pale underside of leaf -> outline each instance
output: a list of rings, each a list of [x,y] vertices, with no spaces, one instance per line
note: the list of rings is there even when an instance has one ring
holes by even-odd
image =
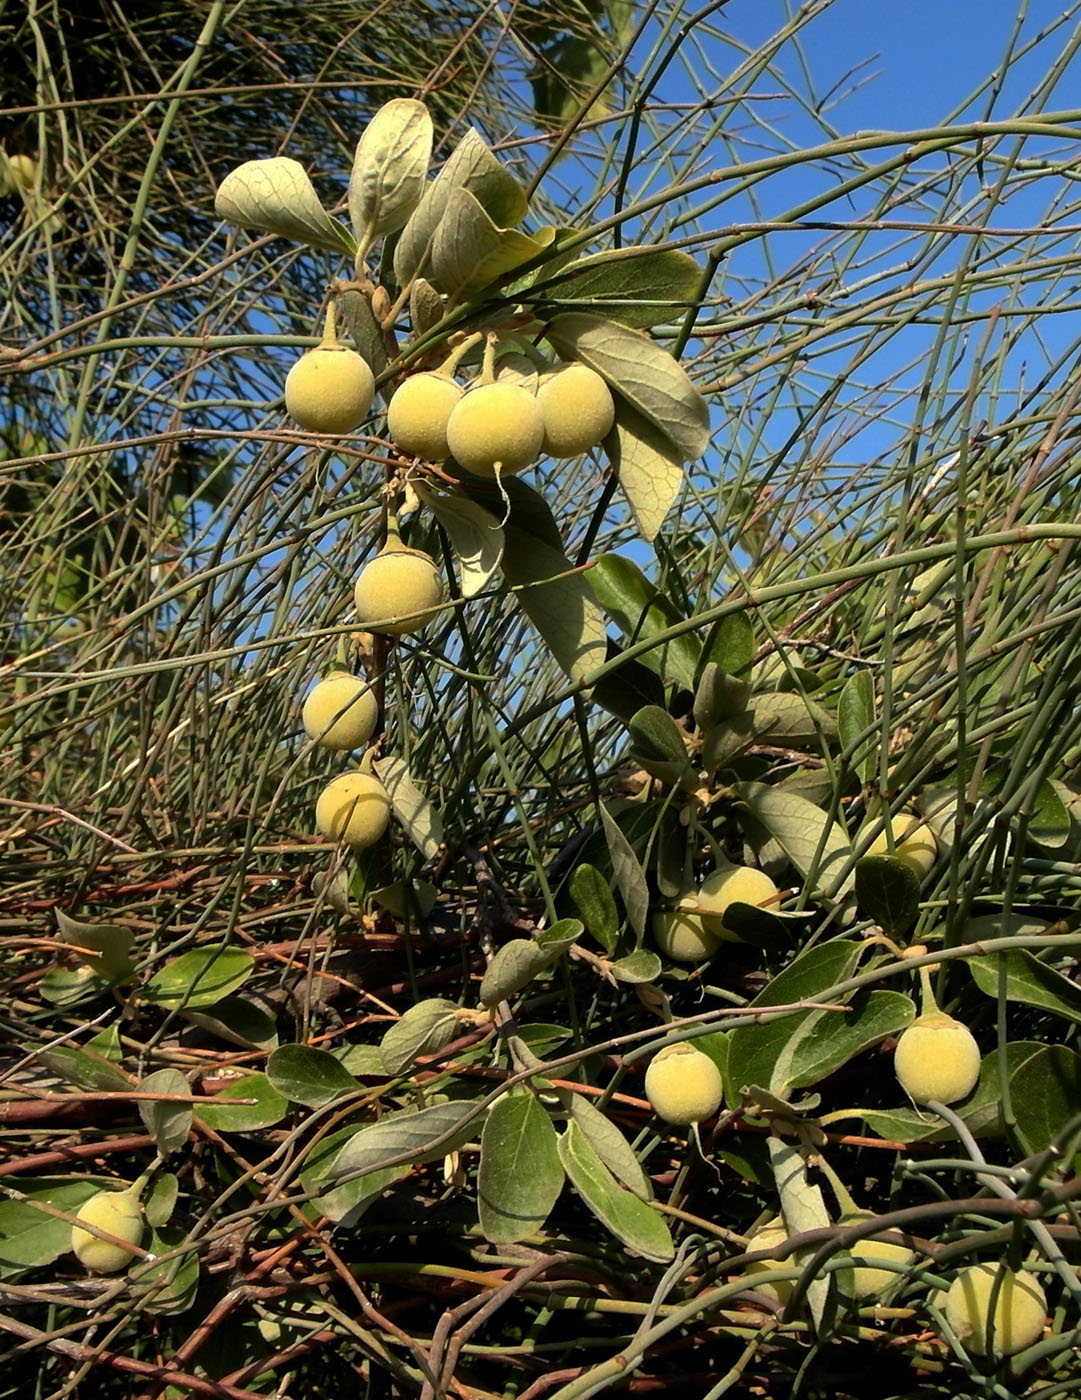
[[[667,436],[624,400],[617,399],[615,425],[605,442],[605,449],[632,511],[640,533],[649,542],[655,538],[679,492],[684,476],[679,454]]]
[[[414,781],[406,763],[396,755],[387,755],[374,761],[373,768],[388,793],[395,816],[426,859],[432,859],[437,853],[443,841],[443,830],[440,815]]]
[[[341,229],[326,213],[303,166],[297,161],[287,157],[273,157],[243,163],[228,174],[217,190],[214,209],[220,218],[243,227],[256,229],[339,252],[344,251]]]
[[[376,239],[401,228],[423,196],[433,140],[433,124],[425,104],[415,99],[399,98],[390,101],[379,109],[358,141],[348,196],[350,216],[358,243],[363,249]]]

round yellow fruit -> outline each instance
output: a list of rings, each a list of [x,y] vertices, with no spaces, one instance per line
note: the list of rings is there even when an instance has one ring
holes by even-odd
[[[7,176],[5,192],[18,190],[29,191],[34,187],[37,179],[37,162],[33,157],[23,154],[16,154],[7,158]]]
[[[543,452],[557,458],[572,458],[599,445],[613,426],[615,411],[613,398],[605,379],[583,364],[571,364],[542,378],[537,394],[544,425]]]
[[[937,845],[935,837],[930,828],[915,813],[899,813],[888,820],[894,843],[893,855],[907,865],[921,881],[933,866],[937,857]],[[889,854],[886,832],[884,827],[870,844],[864,855],[877,856]]]
[[[421,551],[398,548],[384,550],[363,568],[355,583],[354,596],[359,621],[367,630],[397,636],[413,632],[424,626],[434,614],[444,597],[442,577],[433,559]]]
[[[902,1088],[916,1103],[936,1102],[950,1104],[965,1098],[971,1093],[979,1078],[981,1058],[978,1044],[966,1026],[940,1011],[920,1016],[902,1032],[895,1051],[894,1062],[895,1073]]]
[[[287,411],[301,428],[311,432],[328,435],[340,435],[355,431],[368,415],[374,396],[374,379],[370,367],[358,353],[342,345],[322,345],[304,354],[290,369],[285,383],[285,400]]]
[[[853,1271],[853,1295],[858,1301],[881,1292],[900,1277],[898,1273],[886,1268],[875,1267],[876,1261],[891,1262],[901,1265],[908,1264],[914,1257],[913,1252],[904,1246],[871,1238],[859,1241],[850,1251],[856,1266]],[[865,1211],[859,1211],[842,1217],[839,1224],[846,1225],[873,1219],[873,1213]]]
[[[433,372],[412,375],[400,385],[392,397],[387,412],[388,433],[401,452],[435,463],[443,462],[451,454],[447,437],[447,427],[452,412],[462,397],[463,389],[451,379]]]
[[[735,866],[716,870],[703,881],[697,896],[697,905],[705,931],[719,940],[739,941],[738,936],[724,924],[724,914],[733,903],[743,903],[759,906],[775,906],[779,890],[771,878],[763,872],[751,867]]]
[[[447,426],[447,439],[451,454],[463,469],[475,475],[485,477],[518,473],[533,463],[540,453],[544,437],[544,422],[536,396],[520,385],[506,382],[496,382],[469,389],[451,413]]]
[[[651,1062],[645,1076],[645,1090],[652,1109],[667,1122],[684,1126],[699,1122],[714,1115],[722,1103],[723,1089],[720,1071],[711,1058],[688,1043],[680,1043],[661,1049]]]
[[[364,681],[346,672],[334,672],[316,684],[305,701],[302,712],[302,724],[308,736],[321,746],[336,751],[351,750],[365,746],[374,732],[378,718],[378,705],[375,695]]]
[[[1031,1274],[1013,1272],[989,1263],[981,1263],[965,1269],[953,1280],[946,1297],[945,1314],[951,1328],[962,1343],[973,1352],[984,1356],[990,1349],[994,1355],[1011,1355],[1031,1345],[1041,1337],[1047,1316],[1047,1304],[1043,1290]],[[990,1302],[996,1279],[1001,1274],[992,1316]]]
[[[101,1191],[87,1200],[76,1214],[76,1220],[98,1228],[133,1245],[140,1244],[144,1228],[139,1199],[133,1188],[125,1191]],[[94,1273],[113,1273],[125,1268],[139,1257],[131,1251],[94,1235],[89,1231],[73,1225],[71,1247],[81,1264]]]
[[[720,945],[721,940],[706,930],[700,915],[694,907],[678,907],[673,910],[659,910],[654,913],[651,921],[654,938],[658,948],[664,955],[675,961],[693,963],[701,962],[712,956]]]
[[[316,803],[316,826],[321,833],[354,849],[365,849],[375,844],[387,830],[390,814],[390,800],[381,782],[372,775],[357,771],[343,774],[333,779],[322,791]]]
[[[747,1250],[764,1250],[776,1248],[788,1239],[788,1230],[782,1221],[778,1218],[767,1223],[747,1239]],[[753,1285],[756,1291],[784,1306],[792,1294],[796,1280],[788,1279]],[[793,1266],[796,1262],[793,1254],[781,1261],[765,1259],[750,1262],[744,1266],[744,1273],[751,1275]]]

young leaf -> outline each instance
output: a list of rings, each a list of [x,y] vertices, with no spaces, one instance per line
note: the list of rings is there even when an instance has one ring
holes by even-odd
[[[635,713],[628,726],[632,743],[631,758],[654,777],[671,786],[680,785],[693,792],[699,785],[699,776],[689,760],[687,747],[682,732],[668,713],[658,706],[646,706]]]
[[[570,1096],[570,1115],[607,1168],[640,1199],[647,1201],[653,1198],[652,1185],[619,1127],[582,1094],[573,1092]]]
[[[177,1176],[170,1172],[159,1172],[154,1177],[142,1201],[143,1213],[148,1224],[155,1228],[166,1225],[174,1212],[179,1193],[179,1182]]]
[[[702,732],[708,734],[715,726],[744,712],[750,693],[750,687],[746,681],[724,670],[711,660],[703,666],[698,680],[693,706],[693,711],[696,727]]]
[[[302,165],[287,156],[245,161],[229,173],[218,188],[215,200],[215,210],[219,218],[245,228],[253,228],[340,253],[356,251],[346,231],[326,214]]]
[[[478,995],[482,1005],[491,1007],[512,997],[552,963],[554,955],[530,939],[518,938],[511,940],[497,951],[485,973]]]
[[[604,377],[612,389],[660,430],[684,460],[701,457],[709,443],[709,408],[679,363],[644,333],[589,313],[568,313],[557,316],[549,325],[545,335],[564,358],[581,361]]]
[[[250,1103],[217,1103],[215,1096],[195,1105],[196,1115],[205,1125],[218,1132],[246,1132],[274,1125],[286,1116],[289,1107],[287,1099],[274,1088],[265,1073],[246,1073],[228,1080],[218,1096],[224,1100],[254,1100]]]
[[[580,258],[563,266],[557,275],[538,279],[528,303],[543,302],[546,316],[551,305],[553,310],[604,311],[623,326],[646,327],[671,319],[692,304],[701,284],[702,268],[687,254],[675,249],[630,246]]]
[[[665,1263],[673,1257],[674,1248],[669,1230],[663,1218],[636,1195],[619,1184],[577,1122],[572,1119],[558,1141],[558,1151],[568,1178],[587,1207],[626,1246],[649,1259]]]
[[[509,584],[516,589],[515,598],[546,643],[558,665],[573,681],[581,681],[603,662],[606,652],[605,628],[602,616],[581,573],[572,572],[573,566],[564,554],[531,533],[518,528],[516,515],[505,525],[506,549],[503,559],[503,573]]]
[[[618,980],[632,984],[641,984],[653,982],[661,975],[662,963],[657,954],[645,948],[640,948],[610,964],[610,971]]]
[[[122,925],[96,924],[75,920],[61,909],[55,909],[58,928],[57,943],[71,951],[99,976],[111,984],[124,981],[131,977],[135,967],[131,955],[135,940],[132,930]]]
[[[378,238],[401,229],[423,196],[432,148],[433,132],[432,120],[424,103],[413,99],[397,98],[386,103],[375,114],[358,141],[348,193],[348,206],[355,236],[361,249],[366,250]]]
[[[616,413],[614,426],[604,442],[604,448],[633,514],[640,534],[646,541],[653,541],[677,497],[684,478],[681,456],[666,434],[624,400],[616,395]]]
[[[422,1001],[409,1008],[385,1034],[380,1045],[382,1061],[388,1075],[399,1075],[418,1057],[437,1052],[454,1039],[461,1025],[458,1004],[444,999],[435,998]]]
[[[196,1009],[213,1005],[236,990],[247,981],[255,967],[254,959],[241,949],[215,947],[193,950],[172,960],[159,970],[141,990],[140,995],[144,1000],[163,1006]]]
[[[856,672],[847,680],[839,698],[837,720],[841,743],[848,756],[853,768],[864,784],[873,781],[877,768],[878,735],[873,732],[868,736],[868,731],[873,729],[876,719],[873,677],[867,669]]]
[[[853,889],[852,847],[846,832],[817,806],[796,794],[755,782],[739,782],[735,787],[754,815],[783,849],[787,856],[804,877],[820,886],[827,898],[837,898]]]
[[[505,537],[498,520],[480,505],[462,495],[452,495],[415,484],[416,493],[446,531],[459,562],[462,594],[467,598],[474,597],[484,589],[499,566],[503,556]]]
[[[477,1190],[480,1225],[486,1239],[495,1244],[512,1244],[534,1233],[544,1224],[563,1186],[564,1172],[557,1146],[557,1136],[549,1115],[532,1093],[514,1093],[500,1099],[489,1109],[482,1135]]]
[[[595,867],[587,863],[582,863],[575,870],[570,879],[570,892],[582,919],[591,935],[609,952],[614,950],[618,935],[618,911],[608,883]]]
[[[639,938],[643,937],[649,909],[649,891],[645,875],[630,843],[603,803],[600,812],[604,833],[612,861],[616,884],[621,893],[630,923]]]
[[[588,576],[590,586],[599,603],[620,629],[628,645],[660,636],[670,627],[683,619],[669,599],[662,595],[633,562],[619,554],[610,553],[601,556]],[[692,633],[686,632],[660,644],[656,650],[646,652],[640,659],[661,675],[693,690],[700,653],[700,643]]]
[[[502,228],[511,228],[521,220],[527,209],[526,196],[520,185],[502,166],[475,130],[470,130],[462,139],[436,178],[428,185],[420,202],[403,229],[394,251],[393,266],[398,285],[405,287],[420,273],[426,271],[436,230],[445,213],[452,190],[460,187],[470,191],[490,218]]]
[[[415,784],[407,764],[395,755],[386,755],[372,763],[373,769],[387,790],[395,816],[426,859],[433,859],[439,850],[444,838],[440,816],[428,799]]]
[[[452,190],[433,238],[428,275],[434,285],[448,295],[451,303],[459,302],[488,286],[504,274],[544,252],[544,242],[513,229],[497,227],[473,193],[463,187]]]
[[[267,1060],[266,1077],[275,1090],[289,1100],[312,1108],[320,1107],[344,1095],[356,1093],[361,1086],[334,1055],[315,1047],[297,1044],[287,1044],[274,1051]]]
[[[139,1299],[139,1308],[154,1314],[163,1315],[183,1313],[191,1307],[201,1278],[198,1250],[191,1248],[172,1259],[167,1259],[137,1268],[131,1281],[133,1294]],[[154,1256],[166,1255],[186,1244],[187,1236],[184,1230],[177,1228],[152,1229],[148,1248]]]
[[[191,1103],[141,1099],[137,1101],[140,1116],[160,1153],[164,1158],[186,1144],[193,1117],[193,1109]],[[192,1093],[189,1083],[180,1070],[166,1068],[151,1073],[139,1082],[137,1088],[140,1093],[159,1093],[165,1095],[187,1097]]]

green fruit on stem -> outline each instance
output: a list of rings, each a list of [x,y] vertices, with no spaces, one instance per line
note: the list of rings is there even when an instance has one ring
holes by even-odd
[[[411,376],[400,385],[392,397],[387,412],[388,433],[400,451],[434,463],[444,462],[450,454],[447,433],[448,420],[463,395],[463,389],[450,378],[432,371]]]
[[[747,1239],[747,1250],[761,1250],[774,1249],[788,1240],[788,1229],[778,1217],[768,1222]],[[756,1291],[771,1299],[783,1307],[789,1299],[794,1289],[796,1280],[789,1279],[766,1283],[753,1284]],[[751,1262],[744,1266],[744,1271],[748,1276],[791,1266],[796,1262],[791,1255],[782,1261],[765,1259]]]
[[[573,458],[600,444],[613,426],[615,409],[611,393],[605,379],[585,365],[574,363],[544,376],[537,391],[537,400],[542,413],[544,428],[543,452],[557,458]]]
[[[989,1263],[981,1263],[964,1269],[952,1282],[946,1296],[945,1314],[951,1328],[961,1342],[971,1351],[978,1354],[1011,1355],[1031,1345],[1041,1337],[1047,1316],[1047,1302],[1042,1288],[1030,1274],[1013,1272]],[[992,1316],[991,1299],[996,1280],[1000,1278]]]
[[[325,343],[304,354],[290,369],[285,382],[285,401],[288,412],[300,427],[311,432],[327,435],[339,435],[354,432],[365,419],[371,407],[375,386],[371,369],[359,354],[346,346]]]
[[[938,853],[936,839],[930,828],[915,813],[900,813],[888,819],[894,845],[893,855],[907,865],[921,881],[934,865]],[[878,856],[889,854],[886,831],[884,827],[873,840],[863,855]]]
[[[894,1058],[895,1073],[902,1088],[917,1103],[936,1102],[950,1104],[966,1098],[974,1088],[979,1077],[981,1060],[979,1046],[966,1026],[935,1008],[922,1014],[903,1031],[898,1041]]]
[[[133,1245],[140,1244],[144,1230],[143,1219],[138,1195],[134,1188],[119,1192],[108,1190],[101,1191],[87,1200],[76,1214],[76,1220],[95,1227]],[[116,1273],[131,1264],[138,1256],[120,1244],[103,1239],[76,1225],[72,1229],[71,1248],[81,1263],[89,1270],[96,1273]]]
[[[480,477],[515,474],[532,464],[540,453],[544,435],[544,422],[536,396],[520,385],[506,382],[496,382],[478,386],[467,391],[452,412],[447,425],[447,438],[451,454],[464,470]]]
[[[383,550],[363,568],[355,583],[354,596],[359,620],[367,630],[397,636],[417,631],[428,622],[444,599],[442,577],[433,559],[423,552],[397,545]]]
[[[651,924],[655,941],[659,950],[667,957],[678,962],[699,963],[711,957],[720,945],[721,940],[706,930],[702,918],[692,902],[688,901],[673,910],[658,910],[653,914]]]
[[[718,940],[740,941],[737,935],[724,924],[724,915],[731,904],[742,903],[759,906],[775,906],[779,891],[772,879],[765,873],[751,867],[729,866],[716,870],[703,881],[697,896],[697,906],[705,931]]]
[[[329,675],[315,685],[305,701],[302,712],[302,723],[307,735],[322,747],[336,751],[345,751],[363,747],[374,733],[378,718],[378,702],[367,683],[347,672],[339,671]]]
[[[881,1292],[901,1276],[894,1271],[875,1266],[877,1261],[906,1265],[916,1256],[904,1246],[871,1238],[860,1240],[850,1251],[856,1266],[853,1271],[853,1295],[858,1301]],[[839,1224],[846,1225],[873,1219],[873,1213],[866,1211],[858,1211],[841,1216]]]
[[[330,839],[355,849],[366,849],[380,840],[388,826],[390,814],[390,799],[381,782],[373,775],[356,771],[343,774],[333,779],[322,791],[317,801],[315,818],[317,829]]]
[[[714,1115],[722,1103],[723,1089],[720,1071],[711,1058],[688,1043],[680,1043],[663,1048],[651,1061],[645,1077],[646,1095],[654,1111],[667,1122],[684,1126],[700,1122]]]

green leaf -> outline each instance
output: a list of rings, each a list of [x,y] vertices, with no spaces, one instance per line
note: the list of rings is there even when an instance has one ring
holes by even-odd
[[[732,677],[745,681],[749,678],[756,651],[754,633],[750,618],[745,610],[728,614],[714,623],[702,647],[702,666],[712,663]]]
[[[581,361],[605,378],[610,387],[665,436],[683,460],[699,458],[706,450],[710,438],[708,406],[678,362],[644,333],[595,315],[578,312],[561,314],[552,320],[544,334],[564,358]]]
[[[35,1268],[49,1264],[70,1250],[72,1225],[39,1209],[34,1203],[40,1201],[72,1214],[104,1187],[101,1180],[70,1181],[63,1179],[24,1179],[9,1175],[4,1184],[23,1193],[29,1200],[0,1199],[0,1266]]]
[[[480,1226],[487,1241],[498,1244],[514,1243],[534,1233],[544,1224],[563,1186],[564,1173],[557,1146],[557,1136],[548,1114],[532,1093],[513,1093],[499,1100],[490,1108],[483,1128],[477,1190]]]
[[[182,1007],[187,1010],[212,1006],[242,986],[254,971],[256,961],[241,949],[213,947],[193,950],[173,959],[160,969],[139,992],[144,1000],[167,1007]]]
[[[1069,811],[1061,793],[1068,794],[1068,790],[1051,780],[1045,778],[1038,787],[1033,806],[1029,814],[1027,833],[1029,839],[1050,849],[1059,849],[1069,841],[1071,827]]]
[[[471,129],[462,139],[434,181],[428,185],[420,202],[403,229],[394,252],[394,273],[400,286],[405,288],[420,272],[425,272],[438,226],[443,217],[453,190],[460,187],[469,190],[492,220],[503,228],[513,227],[523,218],[527,208],[526,196],[518,182],[506,171],[476,132]]]
[[[388,792],[395,817],[427,861],[435,858],[444,840],[442,822],[438,812],[416,784],[405,761],[393,754],[388,754],[374,761],[372,768]]]
[[[459,563],[462,595],[467,598],[473,598],[487,586],[502,560],[505,541],[504,532],[496,517],[475,502],[462,495],[445,493],[414,483],[417,494],[446,531]]]
[[[703,271],[693,258],[679,250],[637,246],[630,246],[580,258],[564,266],[556,276],[535,282],[536,299],[562,310],[604,311],[620,324],[645,328],[669,319],[694,303],[701,284]]]
[[[609,1231],[629,1248],[649,1259],[665,1263],[673,1257],[674,1249],[670,1233],[664,1219],[641,1199],[618,1183],[577,1122],[572,1119],[558,1141],[558,1151],[568,1178],[585,1204]]]
[[[148,1224],[155,1229],[167,1224],[175,1209],[179,1191],[179,1181],[175,1174],[168,1172],[161,1172],[154,1176],[153,1180],[142,1202],[143,1212]]]
[[[442,217],[433,238],[428,277],[437,288],[447,294],[452,304],[466,299],[490,285],[506,273],[545,252],[546,242],[510,228],[499,227],[487,214],[474,194],[462,187],[450,191]]]
[[[400,1075],[417,1057],[437,1052],[454,1039],[461,1025],[459,1005],[449,1000],[434,998],[421,1001],[410,1008],[387,1031],[380,1044],[382,1060],[387,1074]]]
[[[582,37],[572,33],[562,35],[540,51],[539,61],[529,72],[536,114],[542,120],[562,128],[570,124],[581,109],[584,101],[605,75],[610,65],[608,59],[593,37]],[[591,104],[589,114],[592,118],[609,112],[610,104],[602,97]]]
[[[232,1044],[255,1050],[275,1049],[278,1043],[278,1033],[275,1023],[263,1010],[241,997],[229,996],[196,1012],[186,1008],[180,1013],[186,1021]]]
[[[678,495],[684,479],[681,454],[669,437],[646,417],[617,395],[615,399],[615,423],[604,443],[604,449],[630,507],[640,534],[647,541],[654,540]]]
[[[137,1268],[131,1281],[132,1291],[139,1300],[140,1309],[158,1315],[178,1314],[187,1311],[194,1303],[200,1280],[200,1268],[198,1251],[192,1247],[176,1258]],[[184,1245],[188,1240],[184,1230],[177,1228],[153,1229],[148,1248],[155,1255],[164,1255]]]
[[[485,973],[478,995],[481,1005],[492,1007],[512,997],[552,963],[554,955],[530,939],[518,938],[511,940],[497,951]]]
[[[643,706],[653,703],[663,708],[665,700],[665,689],[658,675],[636,660],[624,661],[615,669],[601,677],[593,687],[592,700],[625,723]],[[616,660],[623,650],[610,638],[606,638],[606,664]]]
[[[1064,1045],[1048,1045],[1023,1063],[1010,1077],[1010,1094],[1017,1126],[1033,1152],[1042,1152],[1062,1134],[1068,1122],[1076,1117],[1081,1106],[1081,1056]],[[1077,1170],[1075,1163],[1070,1170]]]
[[[115,1064],[119,1065],[123,1058],[123,1048],[120,1037],[119,1025],[114,1023],[101,1031],[87,1041],[84,1048],[87,1053]]]
[[[368,124],[357,144],[348,193],[349,212],[358,245],[364,250],[378,238],[402,228],[424,193],[433,140],[432,120],[424,103],[414,99],[396,98],[383,105]]]
[[[135,964],[130,956],[135,942],[133,931],[121,925],[87,923],[73,919],[60,908],[55,911],[58,928],[57,943],[70,950],[88,967],[110,984],[126,981],[132,976]]]
[[[784,1222],[790,1234],[829,1227],[832,1223],[820,1188],[808,1179],[806,1164],[797,1147],[771,1134],[768,1144]],[[811,1282],[806,1296],[816,1329],[822,1331],[829,1307],[830,1278],[822,1275]],[[793,1265],[804,1261],[814,1252],[813,1248],[789,1256],[787,1262]]]
[[[160,1154],[165,1157],[181,1148],[187,1141],[193,1118],[193,1109],[191,1103],[144,1100],[137,1101],[139,1114],[147,1130],[153,1138]],[[191,1096],[191,1089],[185,1076],[178,1069],[166,1068],[154,1072],[143,1078],[137,1086],[138,1092],[187,1097]]]
[[[55,968],[47,970],[39,984],[39,990],[43,999],[51,1004],[61,1006],[74,1006],[91,999],[108,990],[109,983],[86,965],[75,969]]]
[[[570,892],[580,915],[591,935],[609,952],[613,951],[617,943],[619,923],[618,910],[607,882],[599,871],[591,864],[582,863],[573,872],[570,882]]]
[[[610,964],[610,971],[618,980],[631,984],[641,984],[653,982],[661,975],[662,963],[657,954],[644,948],[640,948]]]
[[[317,1108],[345,1095],[356,1093],[361,1086],[334,1055],[315,1047],[297,1044],[286,1044],[274,1051],[267,1060],[266,1077],[276,1091],[290,1101]]]
[[[855,869],[855,892],[860,909],[890,934],[903,934],[914,924],[919,910],[920,896],[920,879],[910,865],[896,857],[882,856],[866,856],[857,861]]]
[[[632,561],[618,554],[602,554],[588,575],[589,585],[601,606],[619,628],[629,645],[658,637],[674,624],[683,620],[669,599],[663,596]],[[659,644],[658,648],[644,653],[641,659],[664,679],[670,679],[688,689],[693,689],[700,653],[700,644],[695,636],[688,632]]]
[[[781,1052],[774,1070],[775,1081],[769,1086],[776,1091],[781,1086],[792,1089],[816,1085],[863,1051],[902,1030],[916,1018],[916,1008],[910,997],[886,989],[860,993],[853,998],[850,1013],[811,1012],[789,1038]]]
[[[582,680],[603,663],[607,651],[603,619],[582,573],[569,572],[574,568],[563,552],[519,527],[516,512],[505,527],[506,549],[502,562],[504,577],[515,590],[515,599],[542,637],[560,668],[574,681]]]
[[[251,1103],[219,1103],[213,1096],[195,1106],[197,1118],[208,1127],[219,1132],[245,1132],[271,1126],[281,1121],[288,1112],[289,1102],[270,1082],[266,1074],[257,1072],[244,1074],[228,1081],[218,1096],[222,1099],[251,1099]]]
[[[336,252],[355,252],[355,247],[345,230],[325,213],[307,174],[298,161],[286,157],[274,157],[244,162],[229,173],[218,188],[215,200],[215,212],[220,219],[243,227],[256,229]]]
[[[535,941],[553,961],[569,949],[585,931],[583,923],[576,918],[561,918],[536,934]]]
[[[631,757],[650,775],[671,786],[682,786],[693,792],[699,785],[699,775],[690,762],[683,733],[669,714],[659,706],[646,706],[635,713],[628,726],[632,744]]]
[[[877,768],[878,734],[873,732],[876,721],[875,699],[873,678],[868,670],[860,670],[853,673],[846,682],[838,701],[838,730],[842,746],[853,768],[863,783],[873,782]]]
[[[751,688],[747,681],[723,669],[714,662],[708,661],[702,668],[695,692],[693,711],[696,726],[700,732],[708,734],[717,724],[737,716],[745,711]]]
[[[631,926],[639,938],[644,936],[650,901],[648,886],[644,872],[629,841],[613,817],[602,802],[599,809],[606,842],[612,861],[615,881],[623,900]]]
[[[827,898],[836,898],[855,888],[852,868],[852,847],[846,832],[817,806],[796,794],[755,782],[739,782],[734,786],[753,814],[782,848],[789,859],[810,884],[818,884]],[[841,873],[848,866],[848,874]]]
[[[619,1127],[582,1094],[573,1092],[569,1097],[571,1117],[607,1168],[635,1195],[645,1202],[653,1198],[652,1185]]]
[[[982,992],[995,999],[998,995],[1000,967],[1004,959],[1006,971],[1004,995],[1007,1001],[1019,1002],[1048,1011],[1072,1021],[1081,1023],[1081,989],[1073,981],[1042,962],[1028,949],[1016,949],[1003,954],[991,954],[969,957],[966,962],[974,980]],[[965,928],[966,939],[970,935],[971,924],[978,921],[970,921]]]
[[[54,1073],[68,1082],[86,1090],[111,1091],[128,1091],[133,1087],[131,1078],[105,1058],[71,1047],[57,1046],[36,1051],[34,1057]]]

